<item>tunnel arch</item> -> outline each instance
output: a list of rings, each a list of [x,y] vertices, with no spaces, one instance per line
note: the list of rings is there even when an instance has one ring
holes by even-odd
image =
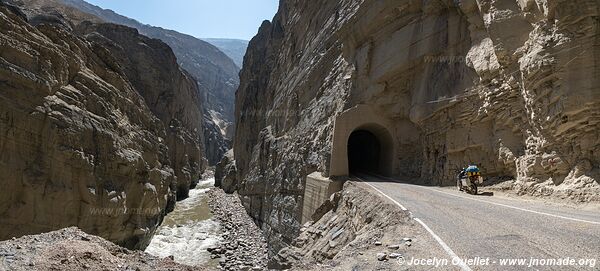
[[[344,112],[337,117],[334,126],[334,131],[330,161],[329,176],[348,176],[353,172],[361,171],[375,173],[386,176],[393,176],[395,165],[394,152],[396,148],[394,138],[392,122],[377,110],[367,105],[358,105]],[[362,163],[362,165],[356,166],[357,163]]]

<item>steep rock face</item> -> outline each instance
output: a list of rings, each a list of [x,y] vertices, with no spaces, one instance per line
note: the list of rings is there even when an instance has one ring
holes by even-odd
[[[136,30],[125,26],[110,24],[96,24],[85,22],[77,26],[77,32],[91,41],[108,49],[134,87],[143,97],[153,114],[159,118],[165,127],[167,134],[165,142],[169,149],[169,155],[173,169],[177,178],[177,195],[179,199],[187,198],[190,186],[195,186],[206,164],[203,160],[203,130],[202,107],[196,82],[179,68],[176,59],[169,46],[158,40],[139,35]]]
[[[234,144],[240,195],[249,212],[268,234],[272,251],[278,250],[298,233],[304,177],[315,170],[329,174],[336,118],[362,104],[372,109],[392,124],[383,128],[391,135],[393,148],[393,175],[435,185],[451,185],[457,169],[469,163],[477,163],[491,180],[515,179],[514,188],[525,193],[560,197],[578,201],[600,201],[600,139],[599,44],[598,2],[591,0],[567,1],[540,0],[514,1],[469,0],[465,1],[349,1],[344,0],[311,2],[283,0],[273,22],[264,22],[258,34],[251,42],[246,56],[236,103],[236,134]]]
[[[300,1],[281,1],[279,11],[272,23],[265,21],[260,28],[257,36],[252,39],[244,60],[245,65],[240,75],[241,84],[236,95],[236,134],[234,138],[234,148],[241,199],[250,214],[257,221],[268,237],[271,252],[278,250],[294,239],[300,226],[299,222],[302,201],[304,177],[319,168],[324,168],[333,126],[334,116],[343,111],[350,84],[352,72],[351,64],[342,57],[341,43],[334,34],[343,24],[343,18],[348,18],[357,9],[359,2],[318,1],[318,3],[304,3]],[[339,20],[335,19],[337,9],[345,14],[339,14]]]
[[[177,186],[185,193],[205,165],[202,161],[202,112],[195,85],[179,69],[173,54],[166,44],[141,36],[134,29],[108,24],[75,26],[56,11],[24,10],[2,4],[0,8],[0,98],[0,187],[0,239],[48,231],[75,225],[88,232],[105,238],[128,248],[145,248],[167,211],[174,206]],[[171,78],[163,84],[154,81],[165,77]]]
[[[207,154],[210,165],[215,165],[230,147],[226,138],[232,139],[225,133],[234,123],[234,107],[235,91],[239,85],[239,67],[226,55],[214,46],[197,38],[170,30],[143,24],[109,10],[105,10],[81,0],[52,0],[54,5],[64,5],[76,8],[83,12],[88,13],[103,21],[127,26],[135,28],[143,35],[161,40],[170,46],[177,57],[178,63],[196,79],[203,98],[206,118],[204,130],[216,131],[221,133],[206,138],[206,149],[215,150]],[[43,0],[40,5],[49,5],[47,0]],[[24,0],[28,2],[40,2],[40,0]],[[214,129],[215,124],[219,129]]]

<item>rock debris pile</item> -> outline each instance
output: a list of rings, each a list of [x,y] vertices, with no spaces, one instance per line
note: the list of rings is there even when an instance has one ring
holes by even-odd
[[[220,222],[224,231],[222,237],[224,241],[217,247],[212,247],[206,250],[212,253],[214,258],[220,258],[220,268],[227,270],[265,270],[267,262],[267,245],[261,231],[245,211],[237,195],[227,194],[220,189],[212,189],[209,193],[209,204],[216,220]]]

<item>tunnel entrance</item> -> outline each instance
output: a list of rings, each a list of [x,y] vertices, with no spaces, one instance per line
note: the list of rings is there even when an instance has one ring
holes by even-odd
[[[348,142],[348,163],[350,173],[379,173],[381,154],[381,145],[377,137],[372,133],[366,130],[356,130],[350,136]]]
[[[332,146],[328,176],[349,176],[353,173],[373,173],[385,176],[394,176],[394,171],[396,166],[394,156],[396,148],[396,142],[393,135],[395,131],[393,123],[380,112],[368,105],[358,105],[345,111],[337,117],[335,122]]]

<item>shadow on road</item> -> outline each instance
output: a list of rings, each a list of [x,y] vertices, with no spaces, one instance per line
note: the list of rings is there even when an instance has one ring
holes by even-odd
[[[494,193],[492,192],[482,192],[484,193],[479,193],[478,196],[494,196]]]
[[[396,177],[383,176],[375,173],[369,172],[354,172],[347,178],[351,179],[356,178],[362,181],[377,182],[391,182],[407,184],[422,186],[437,186],[437,185],[429,183],[422,179],[417,178],[413,178],[403,177],[402,178]]]

